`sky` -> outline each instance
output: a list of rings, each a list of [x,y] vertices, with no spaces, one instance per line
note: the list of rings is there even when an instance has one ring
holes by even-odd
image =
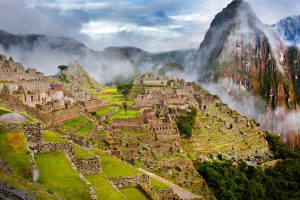
[[[73,38],[85,44],[90,48],[100,50],[110,46],[135,46],[151,52],[155,52],[186,48],[198,48],[215,15],[221,11],[232,0],[0,0],[0,28],[9,32],[17,34],[42,34],[54,36],[64,36]],[[277,22],[281,19],[293,15],[300,15],[300,7],[299,0],[248,0],[254,11],[262,21],[267,24],[273,24]]]

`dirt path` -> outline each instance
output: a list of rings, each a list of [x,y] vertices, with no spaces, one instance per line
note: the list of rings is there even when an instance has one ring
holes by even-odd
[[[145,170],[140,168],[138,168],[140,171],[148,175],[148,176],[153,178],[167,185],[172,188],[175,193],[181,198],[185,200],[192,199],[203,199],[203,197],[199,195],[196,195],[184,190],[178,186],[163,178]]]

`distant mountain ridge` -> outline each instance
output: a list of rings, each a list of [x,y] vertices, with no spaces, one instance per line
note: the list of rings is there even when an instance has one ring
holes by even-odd
[[[133,75],[137,73],[142,73],[151,70],[158,70],[165,65],[172,65],[173,64],[182,66],[182,68],[187,68],[189,65],[197,49],[178,50],[159,53],[151,53],[135,47],[111,47],[107,48],[102,51],[97,51],[90,49],[85,45],[73,39],[65,37],[56,37],[41,35],[15,35],[2,30],[0,30],[0,46],[3,46],[2,51],[7,52],[21,62],[27,65],[35,65],[35,67],[43,67],[38,69],[43,71],[47,68],[52,70],[52,74],[58,64],[67,64],[77,60],[86,68],[89,73],[99,80],[100,75],[98,73],[110,74],[111,78],[107,77],[109,79],[125,75],[125,71],[129,74]],[[55,63],[45,67],[43,61],[47,61],[50,59]],[[122,68],[124,71],[116,69]],[[33,64],[32,61],[36,61]],[[113,73],[110,73],[112,69]]]

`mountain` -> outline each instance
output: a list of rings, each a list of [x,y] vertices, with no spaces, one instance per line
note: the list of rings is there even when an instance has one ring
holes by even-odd
[[[267,130],[282,134],[293,128],[286,124],[280,125],[287,115],[299,107],[300,101],[300,50],[295,46],[290,46],[286,44],[274,26],[263,24],[258,18],[248,3],[242,0],[234,0],[216,16],[212,22],[208,31],[195,56],[193,67],[197,72],[197,79],[201,82],[207,84],[213,84],[224,89],[216,89],[215,93],[221,96],[225,92],[224,98],[228,97],[227,102],[232,104],[240,112],[255,118],[260,121]],[[296,38],[295,34],[287,34],[294,31],[285,31],[284,34],[291,36],[285,38],[294,40]],[[291,24],[283,20],[278,24]],[[299,132],[298,126],[295,131]]]
[[[184,69],[190,65],[190,62],[196,51],[195,49],[179,50],[160,53],[151,53],[135,47],[111,47],[107,48],[102,51],[97,51],[90,49],[83,44],[73,39],[65,37],[55,37],[43,35],[17,35],[0,30],[0,52],[2,47],[2,53],[13,57],[28,66],[32,66],[47,74],[55,74],[58,65],[72,63],[73,61],[78,60],[94,78],[103,83],[109,82],[121,76],[129,77],[137,73],[141,73],[152,70],[158,70],[165,65],[169,65],[168,71],[172,71],[172,66],[178,67],[177,65]]]
[[[261,96],[267,101],[269,106],[273,108],[280,106],[290,109],[295,109],[297,104],[300,103],[299,76],[299,62],[297,62],[299,51],[294,48],[286,48],[284,44],[270,26],[263,24],[257,17],[251,8],[249,4],[242,0],[235,0],[226,7],[221,13],[217,14],[205,36],[204,40],[201,44],[195,58],[195,67],[198,71],[200,81],[207,80],[217,81],[224,78],[228,78],[234,81],[238,85],[242,85],[255,96]]]
[[[273,27],[278,34],[279,34],[282,39],[290,45],[295,45],[293,46],[300,45],[300,15],[297,16],[291,16],[281,20],[276,24],[273,25]]]

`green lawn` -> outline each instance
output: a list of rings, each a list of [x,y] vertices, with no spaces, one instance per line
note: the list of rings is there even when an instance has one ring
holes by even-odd
[[[97,195],[98,199],[99,200],[123,200],[125,199],[123,195],[115,189],[113,187],[110,183],[104,176],[97,174],[95,175],[85,175],[85,177],[92,185]]]
[[[115,158],[112,156],[108,156],[98,149],[92,149],[92,152],[100,156],[101,161],[102,165],[103,174],[109,178],[112,178],[124,176],[132,176],[137,174],[141,174],[141,172],[129,164],[126,163],[120,160]]]
[[[139,189],[135,188],[124,188],[119,190],[127,197],[127,200],[148,200],[147,198]]]
[[[73,145],[74,153],[75,153],[75,157],[80,159],[81,158],[89,158],[95,156],[92,152],[88,151],[87,151],[81,147],[77,146],[78,145]]]
[[[75,134],[79,136],[83,136],[83,137],[87,135],[89,132],[90,131],[93,129],[94,124],[93,124],[90,120],[87,124],[78,129],[75,133]]]
[[[128,131],[124,131],[120,132],[123,134],[127,134],[131,135],[129,134],[136,135],[144,135],[145,133],[146,132],[138,131],[140,132]]]
[[[139,115],[139,111],[135,110],[127,110],[126,114],[125,115],[125,111],[123,108],[121,109],[116,113],[115,113],[109,117],[112,118],[137,118]]]
[[[77,172],[72,169],[71,165],[68,161],[63,152],[51,152],[43,154],[36,154],[35,159],[38,166],[39,172],[39,178],[38,182],[56,192],[64,198],[67,199],[90,199],[89,190],[88,186],[80,179]]]
[[[5,114],[13,112],[12,111],[8,109],[1,107],[0,108],[0,115],[4,115]]]
[[[0,131],[0,158],[4,161],[13,169],[16,174],[22,177],[27,179],[31,179],[31,170],[32,166],[30,162],[29,150],[27,148],[26,144],[26,140],[23,132],[19,131],[10,131],[8,132]]]
[[[116,109],[118,107],[116,106],[108,106],[104,108],[102,108],[96,111],[97,116],[100,116],[105,115],[110,112]]]
[[[61,137],[56,133],[52,131],[49,130],[45,130],[44,132],[43,130],[43,134],[44,142],[51,142],[55,143],[60,142],[65,142],[69,141]]]
[[[167,189],[170,187],[161,182],[153,178],[150,178],[150,185],[153,189],[157,191]]]
[[[80,118],[73,119],[64,123],[60,128],[64,131],[67,131],[75,127],[76,127],[76,125],[80,124],[86,121],[86,118],[84,117],[78,117]]]

